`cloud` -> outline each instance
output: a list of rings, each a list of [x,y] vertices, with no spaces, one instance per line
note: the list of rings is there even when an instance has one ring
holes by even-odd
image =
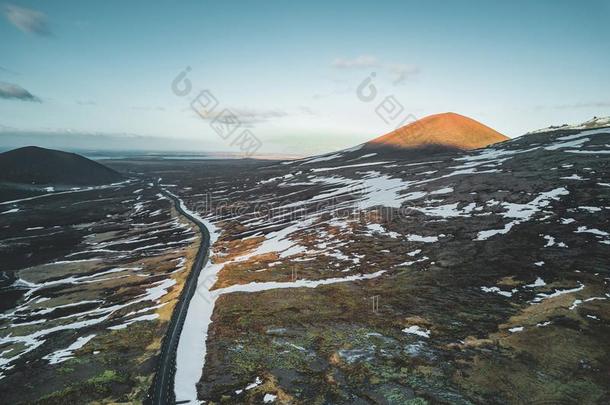
[[[33,34],[41,36],[50,36],[51,32],[47,22],[47,18],[45,14],[39,11],[34,10],[9,4],[4,7],[4,14],[8,21],[22,31],[29,34]]]
[[[135,110],[144,111],[163,111],[167,110],[163,107],[159,106],[131,106],[131,109]]]
[[[301,105],[302,106],[298,106],[298,111],[303,115],[317,115],[317,113],[312,109],[310,107]]]
[[[273,119],[286,117],[290,114],[282,110],[273,109],[267,110],[262,110],[243,108],[227,108],[228,111],[237,117],[241,124],[248,126],[269,121]],[[226,117],[225,109],[221,109],[202,116],[198,114],[197,116],[207,120],[213,120],[221,116]]]
[[[592,101],[588,102],[581,102],[561,104],[554,104],[536,105],[532,107],[535,110],[547,110],[551,109],[556,110],[581,109],[587,109],[585,108],[594,109],[594,108],[605,109],[610,108],[610,101]]]
[[[352,59],[342,58],[335,59],[331,64],[332,67],[339,69],[353,69],[376,68],[384,71],[390,76],[392,84],[397,85],[404,82],[409,78],[419,73],[419,69],[417,66],[406,64],[384,62],[373,56],[369,55],[362,55]]]
[[[10,74],[11,75],[19,75],[18,73],[7,68],[2,66],[0,66],[0,71],[6,73]]]
[[[392,64],[387,66],[388,71],[392,77],[392,83],[395,85],[402,83],[407,79],[419,73],[419,68],[416,66],[404,64]]]
[[[610,102],[606,101],[596,101],[598,102],[576,103],[570,104],[556,105],[552,108],[560,109],[564,109],[585,108],[606,108],[610,107]]]
[[[325,93],[316,93],[311,97],[315,100],[319,100],[331,97],[338,95],[341,95],[351,93],[355,90],[353,86],[343,86],[345,87],[338,88],[333,90],[333,91]]]
[[[346,69],[359,68],[365,68],[376,67],[380,66],[379,62],[376,57],[369,55],[362,55],[352,59],[342,58],[338,58],[333,61],[331,65],[336,68]]]
[[[17,85],[8,83],[0,82],[0,98],[5,99],[15,99],[23,101],[40,102],[42,101],[38,98],[25,89]]]
[[[90,100],[78,100],[75,102],[79,105],[84,106],[94,106],[98,104],[94,101]]]

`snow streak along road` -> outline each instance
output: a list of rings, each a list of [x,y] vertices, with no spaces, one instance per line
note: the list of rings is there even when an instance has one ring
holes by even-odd
[[[162,191],[171,198],[179,212],[199,227],[202,237],[202,241],[193,264],[173,313],[169,326],[163,341],[155,375],[147,402],[157,405],[175,403],[174,386],[174,378],[177,348],[181,331],[188,311],[189,304],[196,290],[198,277],[208,260],[210,244],[210,235],[203,223],[184,209],[184,204],[178,197],[167,190]]]

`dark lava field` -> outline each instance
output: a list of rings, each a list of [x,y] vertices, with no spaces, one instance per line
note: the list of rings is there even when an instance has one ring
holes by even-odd
[[[2,402],[78,403],[78,398],[101,402],[140,402],[150,384],[161,339],[190,262],[201,241],[195,227],[178,214],[164,193],[172,192],[205,223],[212,236],[211,259],[202,270],[178,350],[176,400],[215,403],[364,404],[608,403],[610,399],[610,215],[610,128],[567,128],[534,133],[474,151],[400,156],[356,148],[297,161],[215,160],[152,160],[104,162],[131,180],[115,185],[0,204],[0,248],[3,256],[0,354]],[[9,387],[16,384],[32,387],[19,397]]]

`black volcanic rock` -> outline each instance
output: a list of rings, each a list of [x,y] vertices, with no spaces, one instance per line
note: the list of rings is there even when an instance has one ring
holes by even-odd
[[[122,180],[123,176],[117,172],[101,164],[77,154],[31,146],[0,153],[0,182],[41,185],[75,185],[75,186],[108,184]]]

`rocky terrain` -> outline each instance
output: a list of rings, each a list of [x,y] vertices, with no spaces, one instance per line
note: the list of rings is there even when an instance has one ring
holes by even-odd
[[[3,259],[0,288],[2,311],[0,315],[0,396],[3,403],[44,403],[69,404],[100,402],[141,402],[150,386],[162,337],[200,241],[198,230],[176,213],[168,198],[152,183],[128,181],[121,184],[46,194],[0,204],[0,254]]]
[[[164,193],[171,192],[205,223],[211,235],[211,259],[201,273],[180,340],[176,377],[176,401],[218,403],[355,404],[609,403],[610,345],[610,298],[608,264],[610,257],[610,128],[604,119],[580,126],[551,128],[479,149],[459,148],[371,149],[365,144],[351,149],[295,161],[216,160],[198,161],[114,161],[107,164],[131,180],[124,183],[27,198],[0,205],[0,246],[4,260],[0,341],[0,396],[12,403],[142,402],[152,379],[161,338],[200,239],[195,227],[177,214]],[[461,117],[440,126],[463,125]]]
[[[203,271],[199,286],[212,292],[201,305],[213,305],[212,322],[200,339],[206,342],[206,356],[198,386],[198,397],[216,403],[252,403],[267,402],[299,403],[605,403],[610,399],[608,330],[610,313],[607,264],[610,257],[609,128],[551,130],[529,135],[478,150],[397,159],[357,148],[304,160],[254,165],[245,170],[215,170],[220,163],[187,163],[171,172],[161,167],[147,169],[160,174],[186,202],[218,228],[211,264]]]

